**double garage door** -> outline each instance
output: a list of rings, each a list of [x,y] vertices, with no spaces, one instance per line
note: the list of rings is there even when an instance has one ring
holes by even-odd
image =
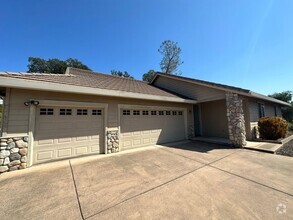
[[[105,145],[105,110],[102,108],[66,107],[47,107],[43,106],[37,108],[36,115],[35,135],[34,133],[35,142],[33,152],[33,164],[43,163],[49,161],[85,155],[104,153]],[[186,138],[185,134],[184,111],[174,109],[170,110],[162,108],[156,110],[144,109],[129,109],[120,109],[120,150],[129,149],[158,144],[182,140]]]
[[[96,154],[104,152],[104,138],[105,134],[104,129],[104,110],[100,108],[80,108],[58,107],[41,107],[37,109],[36,115],[35,138],[35,142],[33,154],[33,164],[42,163],[48,161],[72,157],[88,154]]]
[[[128,149],[141,147],[150,145],[159,144],[177,141],[186,139],[185,133],[184,112],[181,110],[168,110],[161,108],[156,110],[142,109],[122,109],[120,113],[121,117],[121,141],[120,146],[122,149]]]

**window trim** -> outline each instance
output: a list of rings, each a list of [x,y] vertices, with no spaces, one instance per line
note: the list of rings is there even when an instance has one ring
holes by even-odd
[[[276,105],[274,105],[274,109],[275,117],[279,116],[278,115],[278,111],[277,110],[278,106]]]
[[[265,117],[265,104],[263,103],[258,103],[258,110],[259,118]]]

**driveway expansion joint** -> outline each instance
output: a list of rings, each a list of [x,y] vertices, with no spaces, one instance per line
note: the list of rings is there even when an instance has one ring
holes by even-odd
[[[201,166],[196,168],[188,172],[174,178],[170,180],[156,186],[152,188],[135,195],[129,198],[122,201],[96,213],[86,217],[84,218],[86,219],[90,218],[108,210],[126,202],[141,196],[150,192],[166,185],[170,183],[188,175],[194,172],[207,166],[208,165],[203,165]]]
[[[133,196],[118,203],[96,213],[86,217],[84,218],[87,219],[93,217],[102,213],[110,209],[120,205],[126,202],[141,196],[150,192],[166,185],[172,182],[184,177],[201,169],[208,166],[214,162],[216,162],[229,156],[238,152],[238,151],[232,153],[218,159],[210,163],[206,163],[200,162],[194,159],[169,151],[165,149],[159,148],[160,149],[178,156],[184,157],[184,158],[192,160],[201,164],[203,165],[201,166],[196,168],[186,173],[176,177],[168,181],[158,185],[152,188],[140,193]]]
[[[256,184],[258,184],[262,186],[273,190],[278,192],[282,193],[291,197],[293,197],[293,194],[289,193],[283,191],[270,186],[264,184],[253,180],[240,175],[236,174],[220,168],[213,165],[208,165],[213,168],[229,174],[245,180],[248,181],[252,182]]]
[[[158,149],[160,149],[173,154],[176,155],[195,161],[199,163],[204,164],[213,168],[219,170],[223,172],[225,172],[231,175],[233,175],[239,178],[241,178],[247,181],[254,182],[252,183],[258,184],[262,186],[273,190],[287,195],[293,197],[293,194],[288,193],[270,186],[264,184],[250,179],[234,173],[228,171],[217,167],[213,165],[211,165],[219,161],[237,153],[242,152],[243,152],[243,149],[236,149],[236,151],[232,153],[218,159],[209,163],[204,163],[192,158],[190,158],[186,156],[175,153],[166,149],[160,148]]]
[[[79,208],[79,209],[81,216],[82,219],[85,220],[82,210],[81,205],[79,198],[79,197],[78,193],[75,179],[72,166],[71,163],[70,159],[69,161],[69,164],[72,176],[73,184],[74,184],[75,192]]]

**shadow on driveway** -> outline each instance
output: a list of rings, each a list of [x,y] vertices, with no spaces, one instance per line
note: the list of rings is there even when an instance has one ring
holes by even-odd
[[[198,152],[203,153],[207,153],[214,150],[234,149],[238,149],[237,148],[227,145],[221,145],[212,143],[208,143],[199,141],[189,141],[191,142],[180,144],[172,143],[162,144],[162,146],[179,149],[185,150]]]

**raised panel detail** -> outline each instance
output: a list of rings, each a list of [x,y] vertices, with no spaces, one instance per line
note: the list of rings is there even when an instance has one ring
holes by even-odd
[[[70,148],[68,149],[59,149],[57,152],[57,156],[60,157],[67,157],[71,156],[72,152],[72,149]]]
[[[45,151],[41,152],[38,152],[37,155],[37,159],[40,160],[48,160],[53,158],[53,151]]]
[[[75,150],[77,155],[82,154],[86,154],[87,152],[88,151],[86,146],[84,147],[77,147]]]

